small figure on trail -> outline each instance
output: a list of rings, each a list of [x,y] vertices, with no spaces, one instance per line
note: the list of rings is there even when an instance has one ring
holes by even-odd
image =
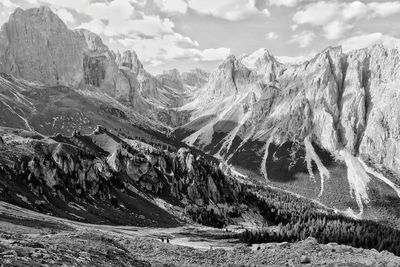
[[[161,241],[164,242],[164,238],[162,237],[161,236]]]
[[[169,243],[169,238],[166,239],[167,243]]]

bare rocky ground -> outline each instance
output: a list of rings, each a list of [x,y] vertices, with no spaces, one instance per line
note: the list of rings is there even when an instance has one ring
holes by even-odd
[[[400,258],[385,251],[380,253],[375,250],[359,249],[333,243],[327,244],[319,244],[312,238],[296,243],[272,243],[249,246],[238,243],[233,233],[199,226],[190,226],[174,228],[160,228],[120,227],[83,224],[40,214],[22,209],[5,203],[0,203],[0,266],[394,266],[400,266]],[[165,238],[163,243],[160,238]]]

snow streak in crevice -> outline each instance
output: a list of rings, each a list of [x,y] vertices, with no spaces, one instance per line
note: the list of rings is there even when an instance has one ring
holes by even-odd
[[[306,155],[305,159],[307,164],[307,168],[311,179],[315,182],[315,177],[312,168],[312,161],[314,161],[317,166],[321,180],[321,187],[320,192],[317,197],[321,197],[323,193],[324,189],[324,184],[325,180],[330,178],[330,173],[327,168],[326,168],[317,154],[314,149],[309,137],[306,137],[304,141],[305,148],[306,152]]]
[[[369,203],[368,190],[368,185],[370,180],[370,176],[367,173],[361,161],[357,158],[353,156],[350,152],[343,148],[339,153],[343,158],[347,166],[347,178],[349,183],[350,189],[350,196],[355,198],[360,211],[359,214],[360,218],[363,213],[364,209],[363,204]]]

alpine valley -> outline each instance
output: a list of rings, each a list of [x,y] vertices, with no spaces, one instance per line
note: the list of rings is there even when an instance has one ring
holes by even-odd
[[[283,63],[265,48],[239,57],[230,54],[212,73],[199,69],[182,73],[174,69],[155,76],[146,71],[135,52],[135,47],[122,53],[111,51],[96,34],[84,29],[71,30],[48,6],[24,10],[17,8],[0,30],[0,222],[0,262],[14,266],[50,265],[87,266],[237,266],[255,264],[259,266],[282,266],[286,264],[348,264],[352,266],[399,266],[400,249],[400,45],[385,42],[357,50],[343,51],[342,47],[329,47],[306,60],[295,63]],[[160,238],[168,240],[168,244],[159,242]]]

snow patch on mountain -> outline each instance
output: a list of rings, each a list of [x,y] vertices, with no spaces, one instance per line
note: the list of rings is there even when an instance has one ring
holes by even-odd
[[[400,187],[391,181],[383,175],[370,167],[363,161],[360,159],[359,159],[366,172],[376,177],[384,182],[392,188],[396,193],[400,198]]]
[[[268,176],[267,170],[266,168],[266,164],[269,152],[269,145],[272,143],[273,139],[271,136],[266,143],[265,145],[263,158],[262,161],[260,170],[264,177],[266,181],[269,181]]]
[[[251,54],[242,56],[241,61],[241,63],[250,69],[255,69],[256,67],[257,60],[258,60],[262,57],[267,53],[269,54],[269,52],[268,50],[264,48],[260,48]]]
[[[330,174],[329,171],[324,165],[319,157],[315,151],[313,146],[308,136],[306,139],[305,137],[304,143],[306,151],[306,156],[307,168],[311,178],[315,181],[315,177],[312,168],[312,161],[314,161],[317,166],[321,180],[321,189],[319,194],[318,197],[321,197],[323,193],[324,189],[324,182],[325,180],[330,178]]]
[[[367,173],[362,163],[358,158],[353,156],[350,152],[343,148],[339,153],[343,158],[346,164],[347,168],[347,176],[350,188],[350,195],[355,198],[360,211],[359,214],[361,216],[363,212],[364,208],[363,203],[367,204],[370,200],[368,194],[368,184],[370,181],[370,177]]]

